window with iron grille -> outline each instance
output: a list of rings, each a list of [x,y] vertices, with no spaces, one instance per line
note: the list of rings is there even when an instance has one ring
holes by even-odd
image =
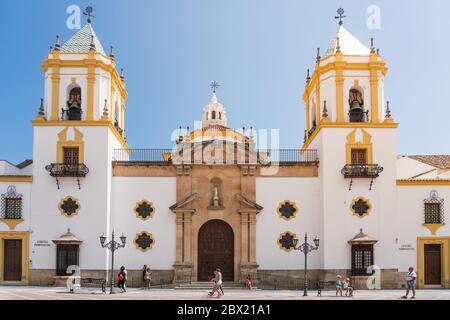
[[[366,157],[367,151],[366,149],[351,149],[351,164],[367,164],[367,160]]]
[[[424,200],[424,219],[425,224],[444,224],[444,199],[439,198],[437,191],[431,191],[429,198]]]
[[[57,259],[56,276],[65,276],[70,275],[66,272],[68,267],[74,265],[79,266],[79,244],[57,244]]]
[[[79,148],[77,147],[63,147],[63,160],[65,164],[78,164],[79,162]]]
[[[368,267],[372,266],[374,261],[373,252],[373,244],[368,244],[364,245],[352,245],[352,260],[351,264],[352,268],[352,276],[365,275],[371,275],[367,271]]]
[[[15,186],[9,186],[6,193],[1,195],[1,208],[0,217],[3,219],[22,219],[22,195],[17,193]]]

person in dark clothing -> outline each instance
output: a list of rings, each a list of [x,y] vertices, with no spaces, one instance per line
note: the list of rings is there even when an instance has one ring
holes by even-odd
[[[126,287],[127,273],[124,266],[123,265],[120,269],[118,276],[118,287],[120,288],[121,292],[122,293],[126,292]]]

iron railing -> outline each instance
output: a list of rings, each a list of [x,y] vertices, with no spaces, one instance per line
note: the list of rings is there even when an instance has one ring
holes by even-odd
[[[381,172],[383,171],[383,167],[382,167],[377,164],[346,164],[341,171],[342,175],[346,178],[374,178],[378,177]]]
[[[317,150],[309,149],[300,150],[296,149],[274,149],[252,151],[247,149],[247,155],[241,159],[232,153],[230,155],[226,154],[226,159],[222,161],[227,164],[256,163],[263,165],[269,165],[273,163],[286,164],[317,163],[319,162]],[[190,149],[114,149],[113,162],[130,163],[152,163],[167,164],[172,163],[195,164],[199,163],[198,156],[194,155],[194,151]],[[200,152],[200,163],[210,163],[210,160]],[[187,156],[181,154],[185,152]],[[212,160],[217,164],[217,160]]]
[[[50,176],[55,177],[85,177],[89,172],[89,170],[85,164],[80,163],[80,164],[58,163],[50,163],[52,164],[46,166],[45,168],[50,174]]]

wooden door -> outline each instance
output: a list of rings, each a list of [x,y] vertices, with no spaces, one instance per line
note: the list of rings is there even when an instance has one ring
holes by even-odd
[[[425,244],[425,285],[442,285],[441,278],[441,244]]]
[[[200,228],[198,236],[198,281],[210,281],[214,275],[213,273],[216,268],[220,268],[222,272],[222,277],[223,281],[234,281],[234,234],[230,225],[221,220],[211,220],[207,222]]]
[[[4,240],[4,281],[21,281],[22,271],[22,240]]]

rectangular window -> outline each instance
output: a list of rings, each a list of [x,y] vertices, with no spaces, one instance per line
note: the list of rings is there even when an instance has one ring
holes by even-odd
[[[79,162],[79,148],[77,147],[63,147],[63,160],[64,164],[78,164]]]
[[[75,244],[57,244],[57,259],[56,276],[67,276],[67,267],[74,265],[79,266],[79,245]]]
[[[351,164],[367,164],[367,159],[366,154],[367,156],[367,150],[365,149],[351,149]]]
[[[352,250],[352,276],[365,275],[369,275],[372,273],[368,273],[367,270],[368,267],[373,265],[373,245],[369,244],[370,245],[353,245],[351,250]]]
[[[8,197],[4,199],[5,203],[5,209],[4,218],[7,219],[21,219],[22,209],[22,199],[20,198],[16,198]]]
[[[428,224],[439,224],[443,223],[442,219],[441,210],[441,204],[439,203],[425,203],[425,223]]]

